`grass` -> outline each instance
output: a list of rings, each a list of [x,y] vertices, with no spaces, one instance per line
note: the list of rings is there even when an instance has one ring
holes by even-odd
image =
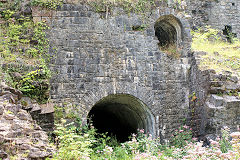
[[[201,55],[200,69],[212,69],[216,70],[217,73],[228,71],[232,72],[233,75],[236,75],[240,77],[240,42],[237,38],[233,39],[233,43],[226,42],[220,39],[219,35],[219,31],[212,29],[208,27],[206,32],[202,32],[201,30],[195,31],[197,32],[192,32],[193,37],[193,41],[192,46],[193,51],[202,51],[207,52],[207,54],[202,56]]]
[[[181,55],[180,50],[175,44],[170,44],[166,47],[163,47],[159,46],[160,50],[162,51],[171,57],[176,58],[174,59],[179,59]]]

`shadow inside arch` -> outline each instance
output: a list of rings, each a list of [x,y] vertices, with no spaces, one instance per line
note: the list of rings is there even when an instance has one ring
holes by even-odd
[[[119,142],[124,142],[128,140],[132,133],[137,133],[137,129],[144,129],[146,133],[152,134],[153,138],[155,135],[155,119],[153,115],[149,109],[147,105],[137,98],[131,95],[127,94],[113,94],[105,97],[100,100],[93,106],[88,115],[88,118],[92,124],[98,131],[99,133],[103,133],[107,132],[111,135],[115,136]]]
[[[182,41],[183,37],[182,31],[183,29],[182,25],[179,19],[173,15],[163,15],[165,16],[161,16],[156,22],[154,26],[155,30],[155,35],[158,39],[159,41],[159,45],[160,49],[164,50],[169,49],[176,49],[181,46],[180,45]]]

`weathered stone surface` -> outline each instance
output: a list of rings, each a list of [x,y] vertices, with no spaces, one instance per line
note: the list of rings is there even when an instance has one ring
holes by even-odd
[[[218,107],[219,106],[223,106],[223,97],[222,97],[215,95],[211,95],[210,99],[210,103],[214,104],[214,106]]]
[[[8,101],[12,103],[16,103],[16,97],[18,96],[15,96],[8,91],[4,91],[3,94],[3,96],[1,98]]]
[[[152,11],[152,14],[143,21],[140,15],[123,13],[119,14],[117,9],[113,11],[114,17],[109,15],[106,19],[102,19],[100,13],[95,13],[91,7],[79,4],[75,5],[69,4],[64,4],[62,8],[56,11],[55,15],[51,17],[50,22],[52,28],[49,35],[52,46],[57,47],[56,59],[52,59],[52,70],[58,73],[51,78],[51,99],[60,106],[67,104],[75,105],[78,113],[85,121],[91,109],[97,102],[103,98],[113,94],[125,94],[133,96],[137,98],[147,105],[154,118],[155,123],[154,126],[155,130],[154,135],[159,135],[163,139],[170,136],[172,131],[181,124],[175,119],[183,119],[187,116],[183,109],[188,109],[188,87],[187,85],[188,77],[187,73],[190,65],[188,56],[190,53],[190,44],[191,40],[190,33],[190,27],[183,15],[167,8],[160,8],[161,12],[157,9]],[[179,58],[172,58],[175,57],[160,50],[158,44],[161,38],[155,37],[155,26],[170,23],[173,27],[172,31],[176,30],[176,39],[173,40],[181,50]],[[148,24],[146,28],[141,31],[135,31],[133,26],[144,26],[144,24]],[[32,17],[41,17],[41,11],[36,11]],[[84,8],[81,12],[78,8]]]
[[[9,156],[8,155],[6,152],[0,150],[0,158],[5,159]]]
[[[207,115],[208,120],[206,129],[206,133],[211,134],[221,134],[221,128],[225,127],[223,126],[228,126],[230,129],[230,131],[235,131],[238,129],[240,122],[240,116],[239,118],[240,112],[240,100],[233,96],[223,95],[225,96],[221,97],[214,95],[210,95],[212,96],[207,99],[206,107],[208,116]]]
[[[0,158],[6,159],[12,156],[17,157],[17,159],[43,159],[51,155],[55,149],[50,146],[48,141],[48,137],[46,132],[42,131],[41,127],[35,123],[31,116],[27,111],[22,109],[23,108],[18,99],[14,102],[18,104],[13,104],[5,97],[7,94],[13,96],[11,97],[18,96],[18,91],[14,89],[14,91],[9,87],[0,85],[0,88],[6,89],[11,92],[0,96],[0,141]],[[25,157],[20,157],[27,154],[24,153],[30,153]]]
[[[17,117],[21,120],[32,120],[32,117],[29,115],[30,114],[25,111],[22,111],[17,113]]]
[[[49,152],[39,151],[34,151],[36,152],[33,151],[29,153],[29,158],[34,159],[38,159],[42,158],[42,159],[50,156],[51,154]]]
[[[238,130],[240,122],[240,108],[238,92],[239,88],[239,82],[235,76],[232,76],[232,73],[228,72],[225,72],[221,74],[216,73],[216,71],[212,70],[208,70],[202,71],[198,69],[198,64],[200,59],[193,57],[191,66],[190,79],[190,92],[192,95],[190,93],[190,108],[195,111],[190,113],[189,118],[192,123],[190,123],[196,131],[198,132],[194,133],[200,137],[204,137],[208,139],[208,135],[209,136],[217,137],[215,136],[221,134],[221,130],[224,126],[228,126],[232,132]],[[198,52],[193,55],[198,55]],[[196,123],[198,120],[198,124]]]
[[[0,115],[2,115],[4,110],[4,108],[1,104],[0,106]]]
[[[32,105],[36,103],[37,102],[28,97],[22,97],[21,101],[20,99],[21,106],[22,104],[23,109],[27,110],[31,110],[34,106]]]
[[[17,72],[13,72],[12,74],[11,72],[11,77],[12,77],[17,80],[21,80],[22,79],[22,75],[21,74]]]
[[[41,114],[46,114],[55,112],[54,111],[54,105],[56,104],[50,103],[46,103],[48,104],[44,104],[40,106],[41,108]]]
[[[187,117],[197,134],[197,136],[202,136],[205,134],[208,116],[206,100],[210,94],[227,94],[239,90],[237,77],[231,77],[231,73],[218,74],[213,70],[200,71],[197,67],[199,55],[205,55],[205,52],[193,53],[189,51],[191,39],[190,32],[189,18],[182,16],[185,15],[168,8],[160,7],[152,11],[152,14],[145,18],[143,23],[139,15],[132,14],[128,15],[123,13],[119,14],[117,9],[112,11],[114,16],[109,15],[102,19],[103,16],[99,13],[95,13],[91,7],[79,4],[65,4],[55,12],[51,18],[45,17],[52,28],[49,34],[53,46],[58,48],[56,59],[51,60],[53,71],[58,73],[51,79],[51,97],[54,102],[61,106],[67,106],[66,103],[77,106],[73,112],[78,112],[85,122],[88,114],[94,105],[104,98],[110,95],[123,94],[134,96],[146,104],[153,115],[154,127],[156,131],[154,134],[162,138],[169,137],[174,130],[180,125],[179,120]],[[194,19],[190,20],[192,27],[201,26],[205,24],[214,17],[222,16],[216,13],[216,9],[223,5],[214,1],[187,1],[176,7],[181,11],[185,11],[194,15]],[[180,49],[182,47],[180,58],[176,59],[160,50],[158,45],[165,42],[157,30],[163,24],[171,24],[174,29],[169,29],[170,33],[165,35],[172,35],[176,29],[176,43]],[[215,116],[215,111],[217,107],[220,111],[225,102],[217,96],[211,96],[211,114]],[[43,15],[48,16],[49,12],[39,10],[38,8],[33,8],[34,12],[33,17],[41,20]],[[39,112],[47,113],[50,110],[41,106],[42,110],[33,107],[32,117],[40,117]],[[218,21],[215,27],[223,29],[222,21]],[[141,32],[136,29],[145,24],[149,24]],[[190,108],[195,110],[193,115],[184,111]],[[230,22],[234,24],[231,17],[227,17],[223,22]],[[233,28],[233,33],[238,30],[235,26]],[[210,123],[216,123],[209,119]],[[171,6],[172,1],[167,4]],[[210,13],[212,7],[214,12]],[[79,8],[85,8],[80,11]],[[214,20],[210,22],[213,24]]]
[[[7,86],[4,84],[3,83],[2,88],[4,91],[9,91],[14,95],[12,96],[17,96],[18,98],[19,101],[21,99],[23,94],[22,93],[22,92],[11,87]]]
[[[230,83],[226,84],[226,89],[229,90],[238,90],[238,86],[239,88],[238,84],[237,84]]]
[[[3,118],[5,118],[7,120],[13,120],[15,117],[13,114],[5,112],[5,115],[4,113]]]
[[[231,81],[235,83],[238,83],[238,79],[239,80],[237,76],[232,76],[228,79]]]
[[[225,89],[221,87],[211,87],[209,91],[211,94],[219,94],[224,93]]]
[[[192,28],[195,29],[202,26],[209,25],[217,29],[221,30],[225,30],[223,33],[227,32],[226,29],[228,29],[232,34],[234,36],[236,35],[239,39],[240,35],[240,28],[238,24],[240,19],[239,14],[240,10],[239,5],[240,7],[240,1],[236,0],[230,0],[232,1],[226,0],[217,1],[201,0],[202,1],[196,0],[185,0],[187,4],[188,7],[186,8],[185,12],[191,15],[192,19],[190,19],[190,23]]]
[[[41,112],[41,107],[37,104],[33,104],[33,106],[31,110],[31,112],[39,112],[37,111]]]
[[[206,131],[207,117],[206,119],[207,115],[205,115],[209,112],[213,114],[215,113],[211,111],[207,111],[205,107],[205,102],[209,93],[209,91],[211,86],[210,75],[216,73],[214,70],[207,70],[201,71],[198,67],[198,59],[197,59],[193,56],[191,60],[191,68],[189,76],[189,89],[190,87],[189,96],[189,108],[190,108],[189,112],[189,116],[188,118],[189,124],[193,129],[194,136],[199,137],[201,137],[205,135]],[[197,55],[199,54],[197,53],[193,53]]]
[[[12,105],[7,105],[5,106],[5,110],[12,112],[13,114],[17,114],[18,113],[21,108],[22,110],[22,106],[20,105],[16,105],[10,104]]]

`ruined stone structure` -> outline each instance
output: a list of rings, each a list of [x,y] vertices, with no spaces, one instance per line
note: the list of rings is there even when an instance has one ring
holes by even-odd
[[[187,7],[186,8],[186,13],[190,14],[192,18],[191,22],[190,22],[192,27],[198,27],[206,25],[210,25],[215,28],[224,31],[224,34],[228,34],[226,33],[229,32],[235,36],[240,37],[240,28],[239,24],[240,18],[239,16],[240,12],[240,1],[238,0],[200,0],[202,1],[196,0],[186,0]]]
[[[74,4],[64,4],[59,10],[55,11],[38,10],[38,8],[34,8],[33,13],[33,17],[35,21],[42,20],[46,20],[51,27],[50,33],[51,45],[57,48],[56,54],[53,48],[50,52],[54,57],[51,63],[52,71],[55,73],[51,81],[51,99],[56,103],[63,106],[70,104],[75,106],[75,110],[82,118],[85,123],[91,117],[93,125],[103,132],[107,131],[117,135],[119,140],[124,141],[132,132],[136,132],[138,128],[142,128],[156,137],[160,136],[162,140],[169,138],[173,131],[181,125],[186,119],[194,129],[197,136],[215,133],[224,125],[224,122],[218,122],[221,124],[216,125],[209,122],[218,120],[214,116],[208,115],[207,109],[212,108],[206,105],[211,85],[210,71],[199,71],[197,65],[194,54],[190,50],[191,45],[190,26],[182,13],[169,8],[158,8],[145,15],[127,14],[122,10],[117,8],[110,13],[96,13],[93,8],[86,5]],[[237,103],[236,112],[233,113],[236,124],[231,129],[236,129],[239,119],[239,108]],[[214,131],[206,130],[207,125],[215,127]],[[192,100],[191,95],[196,95],[197,99]],[[238,30],[234,26],[233,31]],[[217,103],[213,105],[217,108]]]
[[[207,53],[201,52],[196,52],[193,56],[191,61],[191,65],[189,78],[190,100],[189,106],[189,110],[191,110],[191,120],[190,122],[192,127],[195,132],[195,136],[202,137],[204,136],[213,139],[217,135],[221,135],[221,129],[226,126],[232,131],[239,129],[240,119],[240,100],[238,95],[240,88],[239,78],[235,76],[228,72],[224,73],[218,74],[213,70],[202,70],[204,71],[198,69],[199,60],[202,55]]]
[[[112,126],[120,126],[121,130],[125,132],[135,132],[139,128],[143,128],[154,136],[169,137],[172,131],[181,124],[187,115],[188,105],[188,82],[187,71],[189,67],[188,56],[190,53],[190,27],[185,19],[170,9],[162,10],[156,10],[146,18],[143,19],[141,15],[135,15],[119,14],[120,10],[114,11],[112,16],[107,18],[101,18],[101,14],[95,13],[93,9],[88,6],[82,5],[75,6],[75,5],[66,4],[58,11],[57,11],[51,20],[51,28],[50,36],[52,45],[58,48],[56,56],[53,60],[53,69],[55,73],[54,77],[51,82],[52,86],[51,92],[52,98],[55,102],[64,104],[68,102],[77,106],[84,119],[88,118],[90,113],[95,115],[96,122],[100,121],[103,125],[101,127],[104,131],[108,127],[106,122],[114,122]],[[159,45],[170,46],[174,44],[178,46],[179,50],[179,58],[174,58],[174,55],[169,55],[160,51]],[[142,26],[148,26],[143,30],[133,29]],[[113,132],[120,132],[115,130]]]

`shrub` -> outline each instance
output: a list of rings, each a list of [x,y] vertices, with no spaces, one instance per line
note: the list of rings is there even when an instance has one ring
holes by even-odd
[[[170,144],[178,148],[182,148],[188,144],[188,143],[193,142],[192,133],[191,127],[190,129],[189,126],[184,125],[184,126],[179,127],[179,129],[176,129],[174,134],[172,136],[170,140]]]
[[[215,141],[211,141],[211,147],[203,147],[203,142],[192,143],[193,140],[190,140],[190,136],[182,136],[182,139],[188,139],[182,148],[176,148],[181,145],[171,146],[165,145],[161,145],[157,139],[153,139],[150,134],[144,134],[144,130],[139,130],[137,134],[133,134],[130,141],[120,144],[117,146],[111,146],[106,143],[109,141],[109,137],[106,137],[106,134],[102,134],[102,138],[97,137],[99,136],[96,129],[92,126],[85,126],[78,128],[72,125],[62,125],[57,125],[57,130],[54,132],[57,136],[56,141],[57,141],[59,151],[55,154],[53,159],[71,159],[76,160],[81,159],[106,160],[115,160],[119,159],[128,160],[163,160],[184,159],[188,160],[197,159],[210,159],[214,160],[219,159],[240,159],[240,154],[239,150],[240,146],[240,133],[238,132],[230,135],[234,138],[233,139],[232,144],[233,148],[229,148],[227,152],[223,153],[220,148],[221,140],[220,138]],[[178,129],[177,135],[180,135],[184,132],[189,135],[189,130],[191,131],[188,126],[183,126]],[[177,141],[175,141],[179,144],[184,144]],[[230,143],[229,141],[226,143]]]
[[[11,9],[6,9],[8,10],[3,11],[2,16],[3,14],[3,18],[6,20],[8,20],[13,17],[11,16],[16,12],[9,10]]]
[[[38,22],[34,25],[34,29],[33,34],[34,32],[33,40],[37,41],[37,45],[35,46],[37,50],[38,50],[40,55],[47,53],[49,48],[49,39],[48,41],[46,33],[45,31],[49,28],[45,22]]]
[[[221,129],[222,136],[220,140],[220,148],[223,153],[227,153],[229,149],[233,149],[232,148],[230,141],[230,133],[229,135],[230,129],[227,127],[225,127]]]
[[[90,159],[90,154],[92,151],[91,147],[92,143],[92,141],[90,138],[89,134],[80,134],[76,132],[78,130],[77,129],[73,124],[63,125],[67,122],[63,120],[61,124],[58,124],[56,130],[53,132],[56,134],[56,138],[55,141],[57,142],[58,152],[54,155],[52,159],[55,160],[60,160],[58,159],[65,160],[73,160]]]
[[[43,103],[47,101],[49,96],[47,93],[49,89],[49,83],[47,79],[49,79],[51,75],[50,70],[45,66],[47,65],[41,65],[38,69],[27,74],[23,76],[22,80],[19,81],[21,82],[17,82],[16,86],[19,90],[23,92],[23,94],[31,98],[36,99],[39,103]]]

